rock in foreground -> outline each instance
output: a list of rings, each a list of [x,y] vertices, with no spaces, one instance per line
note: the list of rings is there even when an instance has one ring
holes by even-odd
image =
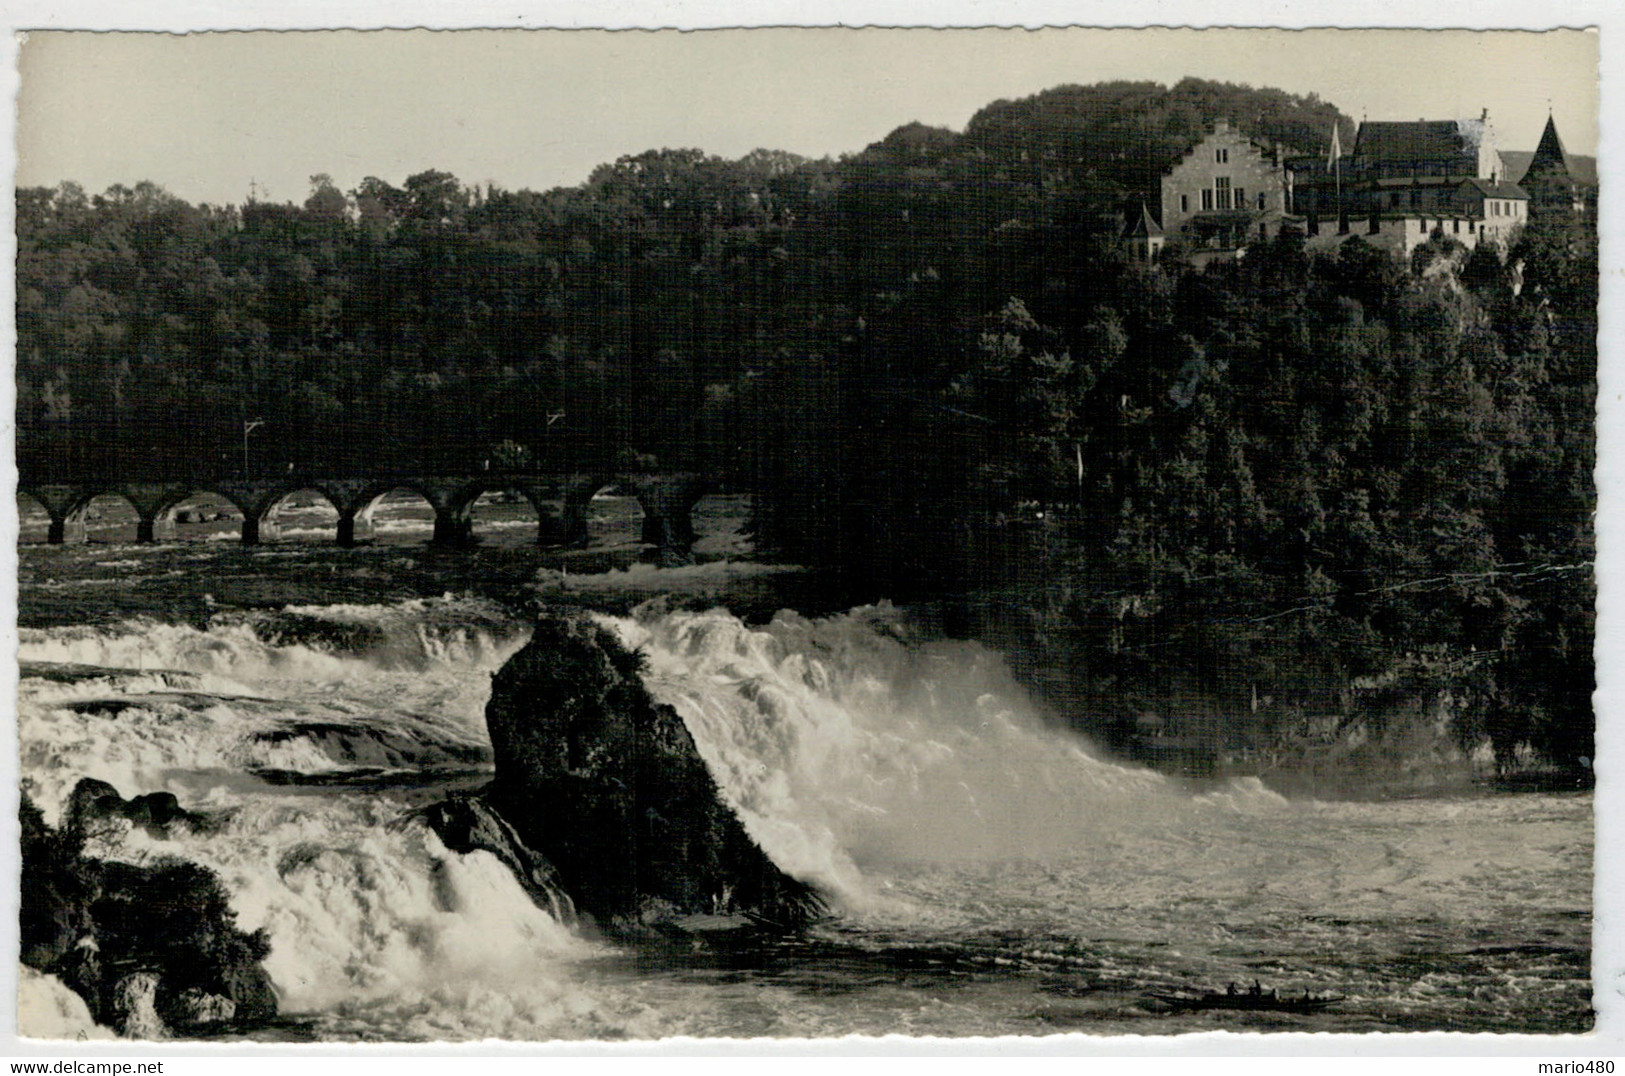
[[[145,866],[84,856],[85,827],[110,819],[128,819],[151,830],[181,820],[196,821],[163,794],[126,801],[110,785],[87,779],[74,791],[69,819],[60,831],[48,826],[26,794],[21,801],[21,903],[19,919],[22,964],[57,977],[83,999],[96,1020],[130,1038],[158,1039],[226,1024],[242,1029],[274,1018],[278,1000],[261,962],[270,950],[265,933],[240,931],[220,880],[206,868],[180,859],[159,859]]]
[[[546,857],[577,906],[611,931],[630,932],[660,921],[698,914],[740,914],[791,930],[824,914],[824,902],[811,887],[784,874],[753,842],[721,795],[679,714],[651,699],[640,678],[641,656],[627,650],[606,630],[586,618],[544,614],[529,643],[495,675],[486,717],[496,761],[496,777],[484,795],[528,847]]]

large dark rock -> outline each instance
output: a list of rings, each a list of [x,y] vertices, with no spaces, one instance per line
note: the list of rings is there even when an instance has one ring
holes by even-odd
[[[82,833],[97,820],[123,818],[146,830],[149,835],[160,839],[168,837],[171,826],[179,822],[200,829],[209,825],[206,819],[181,808],[176,797],[166,792],[145,794],[126,800],[108,783],[92,778],[82,778],[74,788],[68,807],[68,827]]]
[[[793,930],[824,913],[824,902],[811,887],[782,873],[754,843],[720,794],[679,715],[651,699],[640,678],[641,656],[622,647],[610,633],[585,617],[543,614],[529,643],[495,675],[486,718],[495,755],[496,777],[484,795],[528,847],[544,855],[578,908],[612,931],[634,931],[660,920],[700,914],[741,914]]]
[[[37,808],[25,793],[20,802],[21,899],[19,922],[22,963],[47,972],[82,962],[81,941],[94,935],[94,925],[89,905],[97,890],[94,872],[84,869],[85,860],[81,856],[83,837],[72,831],[58,832],[46,824]],[[96,1002],[86,998],[94,1012]],[[87,945],[90,957],[95,949]]]
[[[199,1023],[201,1012],[217,1023],[228,1001],[235,1026],[256,1025],[277,1015],[277,998],[261,962],[270,950],[265,933],[239,931],[223,885],[209,869],[180,859],[162,859],[142,865],[95,859],[83,854],[86,827],[109,817],[124,817],[159,833],[177,821],[196,821],[164,793],[125,801],[110,785],[86,779],[71,796],[66,824],[59,831],[48,826],[25,794],[21,802],[21,956],[24,964],[57,976],[84,999],[98,1021],[142,1038],[159,1037],[163,1027],[180,1028]],[[199,998],[219,999],[200,1008]]]

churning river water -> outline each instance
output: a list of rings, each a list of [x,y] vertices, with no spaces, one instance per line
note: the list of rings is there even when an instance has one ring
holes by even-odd
[[[603,618],[623,640],[646,651],[650,689],[682,714],[714,776],[756,840],[787,871],[822,886],[837,914],[805,937],[771,944],[626,946],[562,924],[537,907],[489,853],[452,854],[412,812],[455,788],[478,787],[492,770],[483,716],[492,674],[529,636],[525,621],[486,599],[451,597],[216,611],[205,619],[150,613],[19,630],[21,784],[54,823],[80,777],[108,780],[126,797],[166,789],[216,826],[158,840],[137,829],[100,838],[92,854],[136,860],[181,855],[219,873],[244,929],[267,928],[273,946],[267,965],[287,1019],[265,1037],[370,1040],[605,1039],[699,1036],[1154,1034],[1207,1030],[1571,1032],[1591,1027],[1592,806],[1589,794],[1503,794],[1377,802],[1287,800],[1256,780],[1196,785],[1109,760],[1078,738],[1045,726],[997,654],[974,644],[915,639],[900,613],[877,606],[814,621],[787,611],[765,626],[748,626],[724,610]],[[1330,993],[1343,999],[1316,1014],[1171,1010],[1157,998],[1256,982],[1271,990]],[[102,546],[102,591],[135,585],[149,552]],[[62,551],[29,549],[35,575]]]

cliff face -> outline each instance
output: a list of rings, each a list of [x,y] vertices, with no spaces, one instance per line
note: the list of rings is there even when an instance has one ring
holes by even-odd
[[[652,700],[639,678],[640,659],[586,617],[547,614],[540,617],[531,641],[495,675],[486,717],[496,761],[496,778],[483,795],[528,847],[544,856],[576,906],[611,931],[632,931],[657,921],[689,915],[739,913],[789,929],[800,926],[823,913],[823,901],[810,887],[782,873],[754,843],[720,794],[679,715]]]

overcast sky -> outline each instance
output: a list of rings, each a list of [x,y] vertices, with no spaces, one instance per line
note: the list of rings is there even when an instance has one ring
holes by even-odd
[[[327,172],[346,191],[371,174],[395,183],[430,167],[452,172],[465,182],[538,189],[581,182],[596,164],[654,147],[694,146],[731,158],[763,146],[816,156],[855,152],[911,119],[960,130],[975,111],[995,99],[1024,96],[1059,84],[1142,78],[1170,84],[1187,75],[1318,94],[1357,119],[1457,118],[1488,108],[1504,148],[1534,149],[1550,106],[1571,152],[1594,154],[1597,141],[1597,37],[1587,32],[1152,30],[916,30],[774,29],[693,32],[488,30],[190,34],[32,33],[21,47],[17,184],[50,185],[71,178],[93,192],[150,178],[187,200],[240,204],[256,183],[260,199],[303,201],[311,174]]]

